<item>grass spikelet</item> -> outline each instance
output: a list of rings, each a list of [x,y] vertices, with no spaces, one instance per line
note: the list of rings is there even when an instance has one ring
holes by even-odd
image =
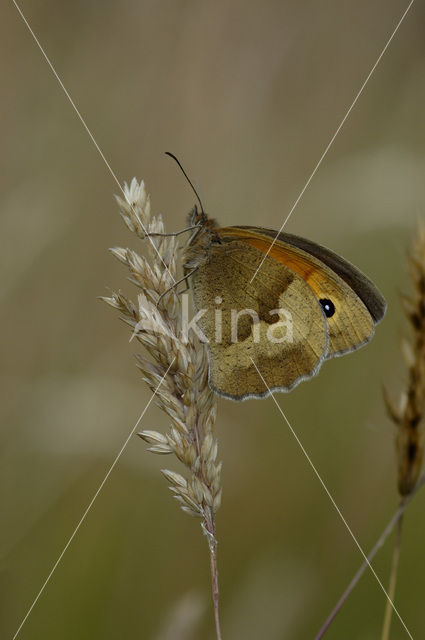
[[[410,276],[413,286],[412,296],[402,295],[402,305],[410,325],[412,334],[412,339],[402,338],[401,351],[408,373],[406,387],[401,393],[398,406],[385,391],[384,397],[389,415],[397,429],[396,446],[398,473],[398,489],[402,504],[415,490],[422,470],[425,435],[424,425],[425,399],[425,228],[423,223],[418,225],[417,233],[411,254],[408,259]],[[397,524],[388,591],[390,599],[394,600],[401,546],[402,528],[402,517]],[[393,608],[388,600],[385,609],[381,640],[389,640]]]
[[[173,286],[177,278],[178,245],[175,237],[156,235],[165,233],[162,217],[152,215],[150,198],[143,181],[139,184],[134,178],[130,185],[124,185],[125,199],[117,197],[120,213],[126,225],[144,244],[146,256],[142,256],[130,249],[115,247],[110,252],[129,269],[129,279],[140,291],[136,303],[118,291],[101,299],[119,312],[121,318],[131,329],[132,337],[144,347],[144,353],[136,355],[136,362],[144,381],[155,394],[155,402],[165,412],[171,423],[169,432],[164,434],[153,430],[145,430],[137,434],[149,445],[148,451],[160,455],[173,455],[185,466],[186,477],[168,469],[161,470],[183,512],[201,519],[201,525],[209,545],[212,580],[212,586],[217,638],[221,639],[218,612],[217,548],[215,517],[221,501],[220,464],[217,460],[217,439],[214,429],[216,417],[216,399],[208,384],[208,359],[205,345],[192,333],[182,338],[181,325],[181,302]]]
[[[413,284],[413,294],[402,298],[403,307],[412,331],[412,338],[409,342],[405,337],[402,342],[402,354],[408,371],[406,388],[402,391],[398,405],[392,401],[386,392],[385,396],[386,404],[390,416],[397,428],[396,444],[398,468],[398,490],[402,497],[409,495],[416,485],[422,468],[425,437],[424,421],[425,405],[425,226],[421,224],[418,229],[412,253],[409,259],[409,268],[411,280]]]

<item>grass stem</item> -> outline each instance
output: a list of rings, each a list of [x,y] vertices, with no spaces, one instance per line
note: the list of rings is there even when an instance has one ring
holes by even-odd
[[[366,560],[363,562],[334,607],[325,622],[316,636],[314,640],[320,640],[324,635],[359,581],[369,564],[373,559],[379,550],[384,544],[396,525],[400,522],[407,507],[422,485],[425,484],[425,472],[419,479],[413,492],[401,503],[391,519],[388,523],[377,541],[369,553]],[[387,599],[387,606],[392,609],[391,603]],[[390,591],[389,595],[393,601],[393,598]],[[382,640],[385,640],[383,635]]]
[[[396,585],[397,579],[400,553],[403,517],[402,515],[398,520],[395,535],[392,559],[392,563],[388,591],[389,597],[394,603]],[[390,600],[387,600],[385,610],[381,640],[389,640],[391,623],[393,608],[391,605]]]

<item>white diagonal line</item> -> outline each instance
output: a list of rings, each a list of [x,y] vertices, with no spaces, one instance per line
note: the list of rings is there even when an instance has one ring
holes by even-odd
[[[276,241],[302,197],[316,173],[329,150],[346,121],[361,95],[363,91],[394,37],[415,0],[411,0],[384,47],[376,61],[359,90],[352,103],[321,156],[313,171],[304,186],[299,195],[295,201],[283,223],[261,261],[250,281],[251,284],[270,252]]]
[[[272,398],[278,409],[288,426],[319,481],[337,512],[360,552],[387,598],[397,616],[402,624],[410,639],[413,640],[413,637],[409,631],[405,623],[375,571],[352,530],[343,515],[341,511],[327,487],[325,483],[300,440],[280,406],[260,371],[252,358],[251,359],[253,364],[258,374]]]
[[[152,245],[161,262],[170,276],[171,280],[175,283],[175,280],[168,267],[162,258],[154,242],[147,232],[142,221],[138,216],[133,207],[131,202],[129,202],[125,196],[125,193],[117,177],[81,114],[59,76],[49,58],[45,52],[38,39],[17,3],[16,0],[12,0],[12,1],[29,31],[56,79],[66,96],[82,124],[109,171],[139,222],[143,231],[148,238]]]
[[[13,637],[12,640],[16,639],[27,619],[46,587],[68,548],[81,526],[98,496],[125,449],[156,394],[174,362],[175,358],[173,360],[167,369],[144,409],[138,419],[125,441],[116,457],[87,507],[69,539],[44,582]]]

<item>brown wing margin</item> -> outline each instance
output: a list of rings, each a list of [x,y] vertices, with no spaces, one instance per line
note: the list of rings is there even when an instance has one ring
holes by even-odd
[[[359,297],[368,309],[375,323],[379,323],[385,315],[386,307],[386,302],[384,298],[373,282],[356,267],[348,261],[344,259],[329,249],[302,237],[283,232],[278,234],[277,239],[290,245],[298,248],[313,256],[322,262],[334,271],[348,284]],[[250,226],[237,226],[232,229],[238,229],[250,230],[258,234],[266,235],[272,238],[276,238],[276,231],[274,230],[254,227]],[[219,232],[224,231],[226,229],[219,229]]]

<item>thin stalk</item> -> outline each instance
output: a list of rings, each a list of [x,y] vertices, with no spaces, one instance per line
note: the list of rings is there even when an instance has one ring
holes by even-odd
[[[387,599],[384,617],[383,627],[381,640],[389,640],[392,615],[393,609],[390,602],[394,602],[395,593],[398,571],[401,543],[403,517],[401,516],[398,521],[395,536],[392,559],[392,562],[388,592],[390,600]]]
[[[216,552],[217,546],[215,542],[214,549],[210,549],[211,569],[212,585],[212,589],[214,609],[214,614],[216,630],[217,640],[222,640],[220,624],[219,613],[219,591],[218,582],[217,559],[217,554]]]
[[[215,520],[213,511],[209,508],[209,514],[205,519],[203,525],[204,532],[207,538],[210,554],[211,579],[212,583],[212,590],[215,624],[217,640],[222,640],[219,613],[219,589],[218,580],[217,557],[217,541],[215,535]]]
[[[217,556],[217,545],[215,519],[215,514],[214,509],[210,506],[204,505],[204,516],[202,524],[202,528],[207,539],[210,555],[211,581],[215,624],[217,640],[222,640],[219,613],[219,588],[218,579]],[[198,420],[197,419],[194,432],[196,449],[199,457],[201,456],[202,444],[201,434]],[[199,477],[205,482],[202,465],[199,471]]]
[[[365,571],[378,551],[382,547],[392,531],[401,518],[405,510],[422,485],[425,483],[425,474],[423,474],[418,481],[414,490],[400,505],[395,513],[385,528],[377,541],[369,553],[366,559],[362,564],[343,593],[316,636],[314,640],[320,640],[328,629],[345,602],[359,581]]]

